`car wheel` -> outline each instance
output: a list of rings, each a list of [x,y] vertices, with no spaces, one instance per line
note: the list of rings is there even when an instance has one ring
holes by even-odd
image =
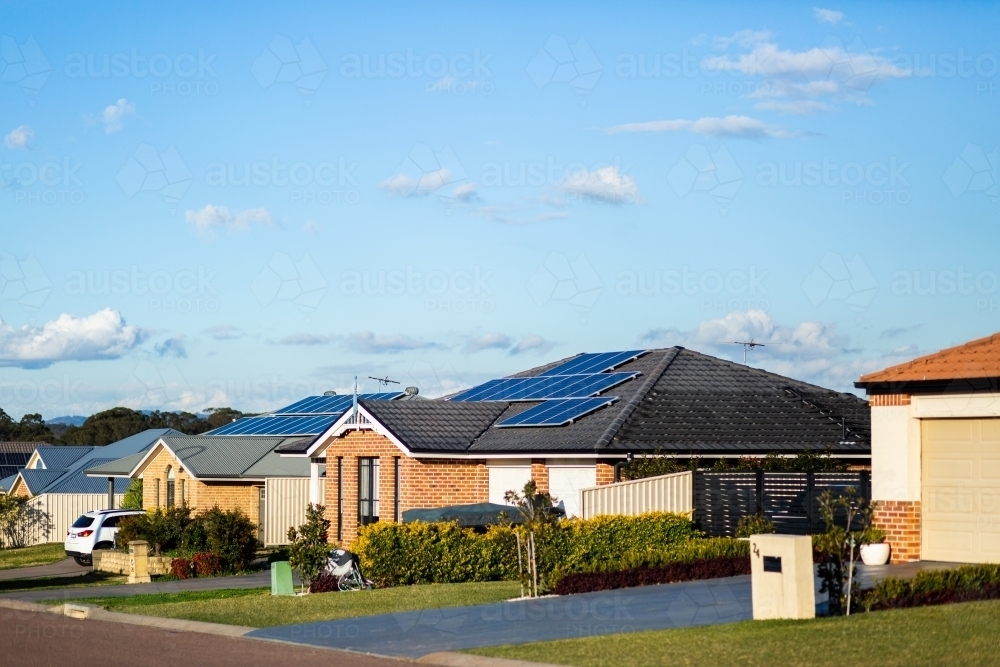
[[[73,558],[78,565],[83,566],[88,566],[92,565],[92,558],[88,557],[80,556],[73,556]]]

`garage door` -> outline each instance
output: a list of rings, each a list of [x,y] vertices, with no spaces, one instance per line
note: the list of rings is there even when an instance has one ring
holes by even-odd
[[[521,494],[526,483],[531,480],[531,465],[503,466],[492,466],[488,467],[489,477],[489,503],[505,504],[504,496],[507,491],[513,490]]]
[[[581,516],[580,499],[580,489],[596,486],[596,469],[594,465],[587,466],[549,466],[549,492],[558,501],[563,501],[568,516]]]
[[[1000,562],[1000,419],[922,420],[922,559],[975,563]]]

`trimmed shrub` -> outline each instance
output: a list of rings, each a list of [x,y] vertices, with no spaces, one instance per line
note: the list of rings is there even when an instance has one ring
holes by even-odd
[[[239,509],[225,511],[216,506],[199,516],[199,521],[204,525],[209,550],[218,557],[223,571],[230,573],[236,573],[249,570],[255,558],[259,544],[256,525]]]
[[[191,560],[181,557],[174,557],[171,562],[171,574],[178,579],[187,579],[192,576],[194,576],[193,564]]]
[[[689,562],[679,562],[663,565],[631,569],[613,572],[585,572],[568,574],[561,578],[552,590],[555,594],[562,595],[686,581],[710,579],[750,574],[750,557],[720,557]]]
[[[116,544],[119,549],[127,550],[128,541],[143,540],[148,542],[157,556],[161,551],[176,549],[180,543],[181,536],[194,519],[191,518],[191,509],[186,506],[151,509],[144,514],[125,517],[119,523]]]
[[[740,538],[746,538],[756,534],[772,534],[776,532],[774,524],[762,513],[747,515],[740,518],[736,530],[735,537]]]
[[[876,583],[873,588],[861,592],[859,603],[866,611],[904,608],[981,600],[1000,599],[1000,565],[994,564],[960,566],[956,569],[925,571],[919,572],[910,580],[889,577]]]
[[[210,577],[217,576],[222,573],[222,565],[218,556],[212,553],[205,552],[195,554],[191,560],[194,570],[198,577]]]
[[[405,524],[378,523],[363,527],[350,550],[358,555],[363,572],[379,586],[391,586],[421,583],[453,583],[471,581],[514,580],[518,578],[517,529],[509,526],[492,526],[483,534],[451,523],[416,523]],[[638,516],[600,516],[589,520],[572,519],[537,527],[535,533],[541,588],[550,588],[558,577],[570,572],[621,569],[623,555],[661,551],[700,536],[686,516],[668,513],[650,513]]]

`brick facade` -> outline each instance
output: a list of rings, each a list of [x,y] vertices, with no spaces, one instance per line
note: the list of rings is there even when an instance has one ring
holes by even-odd
[[[142,470],[143,486],[143,508],[148,509],[167,506],[167,473],[168,467],[174,470],[175,492],[175,505],[186,503],[196,515],[217,505],[222,510],[241,509],[256,525],[258,521],[259,495],[259,488],[263,486],[263,482],[246,480],[246,481],[203,482],[192,478],[179,461],[165,448],[159,446],[159,451],[150,459]]]
[[[549,493],[549,472],[544,459],[533,459],[531,463],[531,478],[536,484],[537,492],[542,493]]]
[[[596,463],[596,483],[598,486],[614,483],[614,465],[603,463]]]
[[[872,524],[886,532],[886,541],[891,545],[891,563],[901,563],[915,561],[920,559],[921,544],[921,510],[919,501],[878,501],[877,508],[874,513]]]

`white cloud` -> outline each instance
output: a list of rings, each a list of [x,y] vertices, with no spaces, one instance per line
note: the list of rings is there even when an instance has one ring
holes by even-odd
[[[226,325],[217,325],[204,329],[203,332],[215,340],[233,340],[241,338],[245,335],[241,329],[233,325],[224,324]]]
[[[125,118],[135,114],[135,105],[128,102],[125,98],[121,98],[116,103],[105,108],[101,115],[101,119],[105,126],[105,133],[110,134],[121,130],[123,126]]]
[[[34,129],[27,125],[21,125],[13,130],[5,136],[5,145],[11,149],[28,149],[30,142],[35,135]]]
[[[307,220],[304,225],[303,230],[308,234],[314,236],[318,236],[321,232],[323,228],[321,224],[314,220]]]
[[[155,353],[161,357],[187,358],[187,353],[184,341],[184,335],[178,334],[154,346]]]
[[[197,211],[186,211],[185,216],[187,221],[195,225],[199,231],[207,231],[217,227],[224,227],[235,230],[242,231],[248,230],[251,225],[269,225],[274,221],[268,209],[262,208],[250,209],[232,214],[228,207],[209,204]]]
[[[828,104],[814,100],[804,100],[782,101],[769,100],[755,104],[755,108],[763,110],[774,111],[790,115],[812,115],[817,113],[830,111],[834,108]]]
[[[456,200],[463,203],[470,203],[480,200],[475,184],[471,182],[459,184],[452,192],[452,197]]]
[[[40,326],[29,325],[18,328],[0,322],[0,366],[16,366],[28,368],[45,367],[55,362],[69,360],[89,360],[118,358],[141,343],[145,336],[142,330],[134,326],[127,326],[118,311],[107,308],[88,316],[81,317],[65,314]]]
[[[756,31],[747,29],[736,32],[733,36],[728,37],[713,37],[713,45],[719,49],[725,49],[734,44],[744,47],[749,47],[755,44],[769,40],[771,37],[771,32],[766,30]]]
[[[513,355],[529,352],[534,352],[538,354],[543,354],[551,350],[556,344],[538,335],[530,334],[523,337],[509,352]]]
[[[607,131],[612,134],[627,132],[667,132],[686,131],[705,136],[747,139],[776,138],[790,138],[802,136],[806,133],[793,131],[777,126],[770,126],[756,119],[740,115],[731,115],[722,118],[714,117],[705,117],[695,120],[680,119],[621,124],[611,127]]]
[[[337,339],[337,336],[325,335],[319,335],[299,332],[287,335],[275,342],[282,345],[309,346],[325,345],[330,343]]]
[[[468,354],[476,353],[487,350],[496,349],[506,350],[512,347],[515,343],[514,339],[507,335],[499,333],[487,333],[470,338],[466,343],[463,350]]]
[[[365,354],[393,354],[407,351],[433,349],[445,349],[442,345],[431,342],[420,341],[406,335],[401,334],[382,336],[377,335],[370,331],[351,333],[345,342],[346,346],[352,351]]]
[[[562,190],[568,194],[598,202],[619,204],[624,203],[637,203],[639,199],[639,193],[634,178],[621,173],[616,166],[612,165],[592,170],[583,170],[570,174],[562,186]]]
[[[828,23],[832,25],[837,25],[844,17],[844,12],[839,11],[813,7],[814,16],[818,21]]]
[[[378,187],[393,194],[403,197],[427,195],[452,182],[451,174],[448,169],[444,168],[424,173],[416,179],[404,173],[399,173],[379,183]]]

